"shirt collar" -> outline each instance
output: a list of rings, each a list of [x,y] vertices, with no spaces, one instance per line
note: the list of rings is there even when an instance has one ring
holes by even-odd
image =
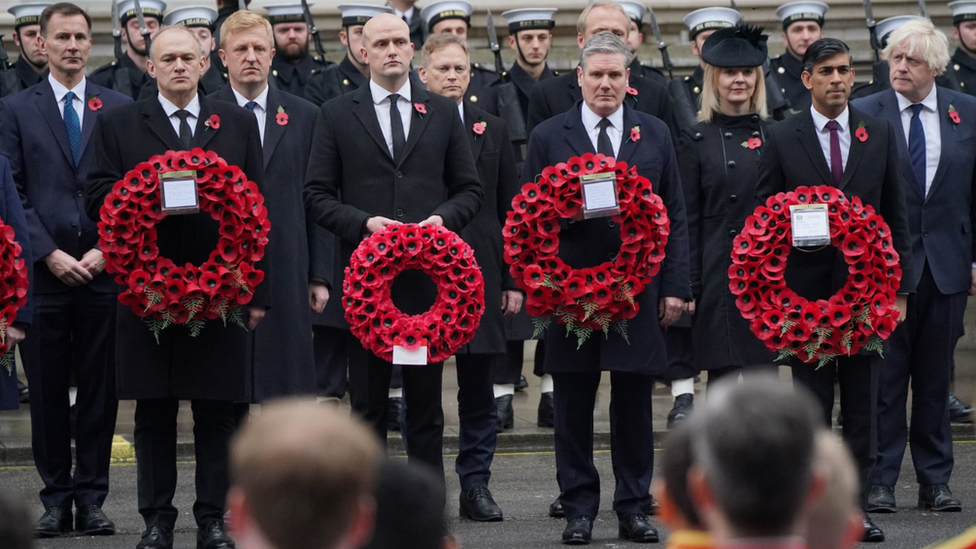
[[[592,111],[588,106],[584,100],[582,106],[582,119],[584,126],[588,131],[592,129],[597,128],[603,118]],[[623,131],[623,103],[616,111],[607,117],[615,130]]]
[[[920,102],[924,108],[932,112],[937,112],[938,108],[937,95],[937,88],[934,84],[929,94]],[[895,93],[898,103],[899,112],[902,112],[909,108],[914,103],[896,91]]]
[[[269,86],[267,84],[263,91],[253,100],[263,111],[267,112],[267,102],[269,90]],[[235,89],[231,87],[233,93],[240,107],[245,107],[247,103],[251,101],[243,96]]]
[[[826,125],[831,119],[818,112],[812,104],[810,108],[814,124],[819,132],[823,132]],[[844,110],[835,120],[841,125],[841,131],[846,132],[850,123],[849,116],[849,106],[845,106]]]
[[[64,100],[64,96],[70,91],[74,92],[75,96],[80,100],[84,101],[85,99],[86,85],[87,79],[83,78],[75,87],[69,90],[67,87],[55,79],[53,75],[49,74],[48,79],[54,93],[56,102],[60,103]]]
[[[413,21],[411,20],[415,14],[415,9],[417,9],[413,6],[404,12],[402,12],[393,7],[395,15],[400,18],[406,18],[408,24]]]
[[[386,100],[391,93],[372,80],[369,81],[370,90],[374,104],[375,105],[379,105],[382,101]],[[409,102],[411,101],[411,90],[410,79],[408,78],[400,89],[396,93],[400,95],[400,98]]]
[[[464,111],[464,105],[463,100],[458,106],[459,116],[460,114],[462,124],[466,123],[465,122]]]
[[[168,117],[172,117],[180,108],[167,99],[160,93],[159,93],[157,97],[167,116]],[[185,108],[194,118],[199,118],[201,108],[200,106],[199,95],[195,95],[191,101]]]

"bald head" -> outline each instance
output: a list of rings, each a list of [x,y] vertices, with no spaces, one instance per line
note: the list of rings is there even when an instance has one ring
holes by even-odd
[[[858,543],[862,528],[858,497],[859,477],[852,455],[839,436],[825,429],[818,432],[815,444],[814,468],[824,477],[824,487],[821,497],[810,511],[806,531],[806,536],[810,549],[849,549]]]
[[[403,20],[391,14],[385,13],[372,18],[363,26],[362,46],[361,50],[362,58],[369,68],[371,80],[392,93],[400,89],[407,81],[415,47],[411,41],[409,27]]]

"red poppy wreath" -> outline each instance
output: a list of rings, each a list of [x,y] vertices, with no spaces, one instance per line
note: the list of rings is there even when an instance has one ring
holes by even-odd
[[[850,355],[862,350],[881,352],[883,343],[895,327],[898,313],[894,305],[902,274],[898,255],[893,246],[889,227],[872,206],[863,204],[858,196],[850,200],[838,189],[828,186],[813,186],[771,196],[747,218],[744,229],[733,241],[732,262],[728,272],[730,291],[737,296],[736,305],[755,335],[761,339],[769,350],[780,353],[776,360],[795,356],[804,362],[823,366],[839,355]],[[790,206],[800,204],[827,204],[831,245],[840,249],[848,266],[848,277],[845,286],[828,299],[809,301],[789,289],[784,278],[786,263],[791,247],[792,236]]]
[[[13,374],[14,362],[13,354],[6,354],[10,347],[7,342],[7,330],[15,320],[19,309],[24,306],[27,300],[28,285],[27,268],[25,260],[22,256],[22,248],[17,242],[13,227],[5,224],[0,219],[0,282],[0,345],[0,364],[9,374]]]
[[[602,331],[607,338],[612,329],[627,340],[627,321],[637,314],[639,306],[634,299],[660,270],[670,229],[670,222],[661,198],[653,192],[651,181],[637,174],[636,168],[599,154],[588,153],[544,169],[536,182],[526,183],[514,198],[504,228],[505,248],[504,257],[516,282],[526,293],[526,312],[533,317],[536,337],[549,326],[553,317],[567,328],[567,336],[574,333],[580,346],[596,331]],[[622,245],[614,259],[593,267],[573,269],[558,258],[560,218],[571,218],[581,213],[583,205],[580,176],[615,171],[620,213],[611,217],[620,227]]]
[[[229,165],[213,152],[196,148],[190,151],[170,151],[137,165],[115,184],[100,209],[99,242],[106,261],[106,269],[124,289],[119,296],[119,301],[145,320],[158,341],[160,331],[174,324],[185,324],[191,336],[198,336],[207,320],[221,319],[245,327],[241,306],[250,302],[255,288],[264,279],[264,273],[254,266],[264,255],[270,227],[264,200],[257,187],[238,167]],[[219,241],[203,265],[177,265],[171,260],[159,255],[156,225],[168,215],[160,207],[159,174],[174,171],[195,171],[200,208],[219,222]]]
[[[391,226],[366,238],[353,253],[345,273],[343,285],[345,317],[352,332],[366,348],[382,359],[392,363],[393,347],[397,345],[413,350],[427,345],[429,363],[443,362],[471,340],[484,312],[484,280],[471,248],[457,234],[443,227],[404,224]],[[437,288],[437,296],[432,306],[424,313],[413,315],[402,313],[391,300],[392,281],[402,272],[410,269],[422,271],[431,277]]]

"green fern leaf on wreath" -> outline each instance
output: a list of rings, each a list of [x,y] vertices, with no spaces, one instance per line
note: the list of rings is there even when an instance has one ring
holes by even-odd
[[[546,331],[551,325],[551,317],[532,317],[533,326],[534,326],[533,334],[531,339],[536,339]]]
[[[620,334],[628,345],[630,345],[628,333],[628,322],[626,319],[622,319],[613,323],[612,328],[616,333]]]

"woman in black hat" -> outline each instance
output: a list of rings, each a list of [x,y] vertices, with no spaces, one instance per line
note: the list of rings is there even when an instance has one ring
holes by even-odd
[[[766,40],[760,27],[738,25],[717,31],[705,41],[701,52],[705,65],[698,124],[682,130],[677,153],[686,200],[691,264],[691,279],[696,308],[693,319],[693,335],[696,367],[709,372],[709,384],[724,375],[737,373],[740,368],[772,364],[774,357],[751,331],[735,306],[735,298],[728,289],[728,271],[733,240],[754,208],[754,194],[760,160],[765,139],[768,118],[764,80],[764,66],[768,58]]]

